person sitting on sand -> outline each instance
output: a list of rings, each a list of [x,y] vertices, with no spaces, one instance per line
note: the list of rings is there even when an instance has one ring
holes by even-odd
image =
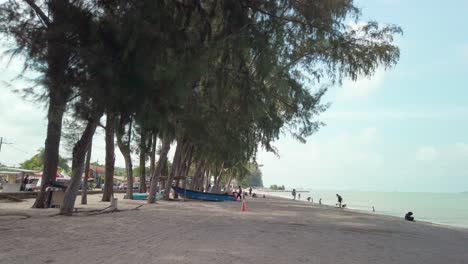
[[[293,200],[296,200],[296,191],[294,188],[292,191]]]
[[[340,209],[342,207],[342,203],[343,199],[339,194],[336,194],[338,201],[338,202]]]
[[[415,222],[413,215],[412,217],[413,213],[414,212],[408,212],[405,216],[405,220]]]

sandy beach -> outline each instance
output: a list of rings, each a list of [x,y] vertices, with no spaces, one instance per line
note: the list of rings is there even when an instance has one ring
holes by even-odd
[[[126,201],[119,193],[119,209],[129,209],[145,205],[137,210],[95,215],[79,214],[73,217],[55,216],[57,209],[38,210],[30,209],[33,199],[18,203],[0,202],[0,263],[214,263],[336,263],[468,263],[468,230],[435,225],[421,222],[413,223],[392,217],[368,214],[271,197],[247,200],[247,212],[240,212],[240,203],[227,202],[217,203],[190,201],[159,202],[154,205],[146,205],[146,201]],[[99,202],[101,194],[88,196],[89,206],[76,205],[84,210],[108,207],[108,203]]]

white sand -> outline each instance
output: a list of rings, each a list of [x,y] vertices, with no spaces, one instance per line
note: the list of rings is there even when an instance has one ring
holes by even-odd
[[[347,263],[412,263],[451,263],[468,263],[468,230],[433,225],[425,223],[411,223],[396,218],[366,214],[282,199],[268,197],[247,200],[248,212],[240,213],[240,203],[228,202],[220,203],[198,202],[160,202],[155,205],[146,205],[138,210],[92,216],[48,216],[57,213],[56,209],[39,210],[30,208],[33,200],[21,203],[0,203],[0,263],[211,263],[248,263],[252,264],[273,263]],[[85,208],[104,208],[109,204],[98,202],[102,195],[92,195],[88,197],[90,205]],[[131,208],[147,201],[124,201],[119,194],[119,208]],[[21,215],[30,215],[27,219]]]

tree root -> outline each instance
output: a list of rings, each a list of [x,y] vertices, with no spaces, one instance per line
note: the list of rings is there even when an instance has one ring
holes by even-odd
[[[23,202],[24,200],[17,198],[16,197],[4,194],[0,194],[0,199],[3,199],[8,200],[14,202]]]
[[[125,209],[119,210],[121,209],[117,209],[105,210],[111,207],[110,206],[104,209],[100,210],[88,211],[92,213],[87,213],[83,215],[86,216],[92,216],[96,215],[112,213],[119,212],[132,211],[137,210],[143,206],[145,205],[140,205],[134,208],[129,209]]]

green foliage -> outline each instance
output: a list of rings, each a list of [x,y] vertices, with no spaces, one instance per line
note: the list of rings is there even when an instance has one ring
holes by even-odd
[[[272,190],[283,190],[283,191],[285,190],[285,186],[284,185],[280,186],[279,186],[275,184],[273,185],[271,185],[270,188]]]
[[[249,173],[239,181],[239,184],[242,186],[249,187],[263,187],[263,183],[262,174],[261,170],[254,165],[252,163],[249,167]]]
[[[60,95],[60,100],[69,102],[67,108],[78,120],[88,120],[105,112],[115,114],[118,121],[116,125],[117,141],[131,168],[132,139],[138,141],[136,153],[148,153],[149,145],[146,135],[157,134],[184,144],[191,159],[202,163],[213,172],[224,172],[223,181],[233,177],[245,185],[262,186],[261,171],[252,169],[259,147],[277,153],[273,143],[285,132],[302,142],[325,125],[317,118],[330,106],[321,102],[327,88],[324,79],[332,83],[339,83],[345,78],[356,79],[359,75],[372,76],[379,66],[392,67],[399,59],[399,49],[393,43],[393,36],[402,32],[398,26],[361,21],[361,13],[352,0],[329,0],[307,1],[284,0],[247,1],[243,0],[205,1],[159,1],[150,0],[128,1],[28,1],[24,4],[18,0],[9,0],[0,5],[0,32],[13,38],[18,46],[15,52],[27,56],[26,65],[40,71],[45,89],[44,98]],[[34,6],[35,2],[51,17],[43,18]],[[76,135],[69,133],[68,138],[76,142]],[[169,164],[162,173],[167,175]],[[134,127],[136,137],[131,135]]]
[[[44,164],[43,162],[44,158],[44,149],[40,149],[38,154],[35,155],[29,159],[20,164],[20,167],[24,169],[35,170],[42,171]],[[69,165],[67,160],[59,156],[59,171],[63,171],[69,173],[70,169]]]

